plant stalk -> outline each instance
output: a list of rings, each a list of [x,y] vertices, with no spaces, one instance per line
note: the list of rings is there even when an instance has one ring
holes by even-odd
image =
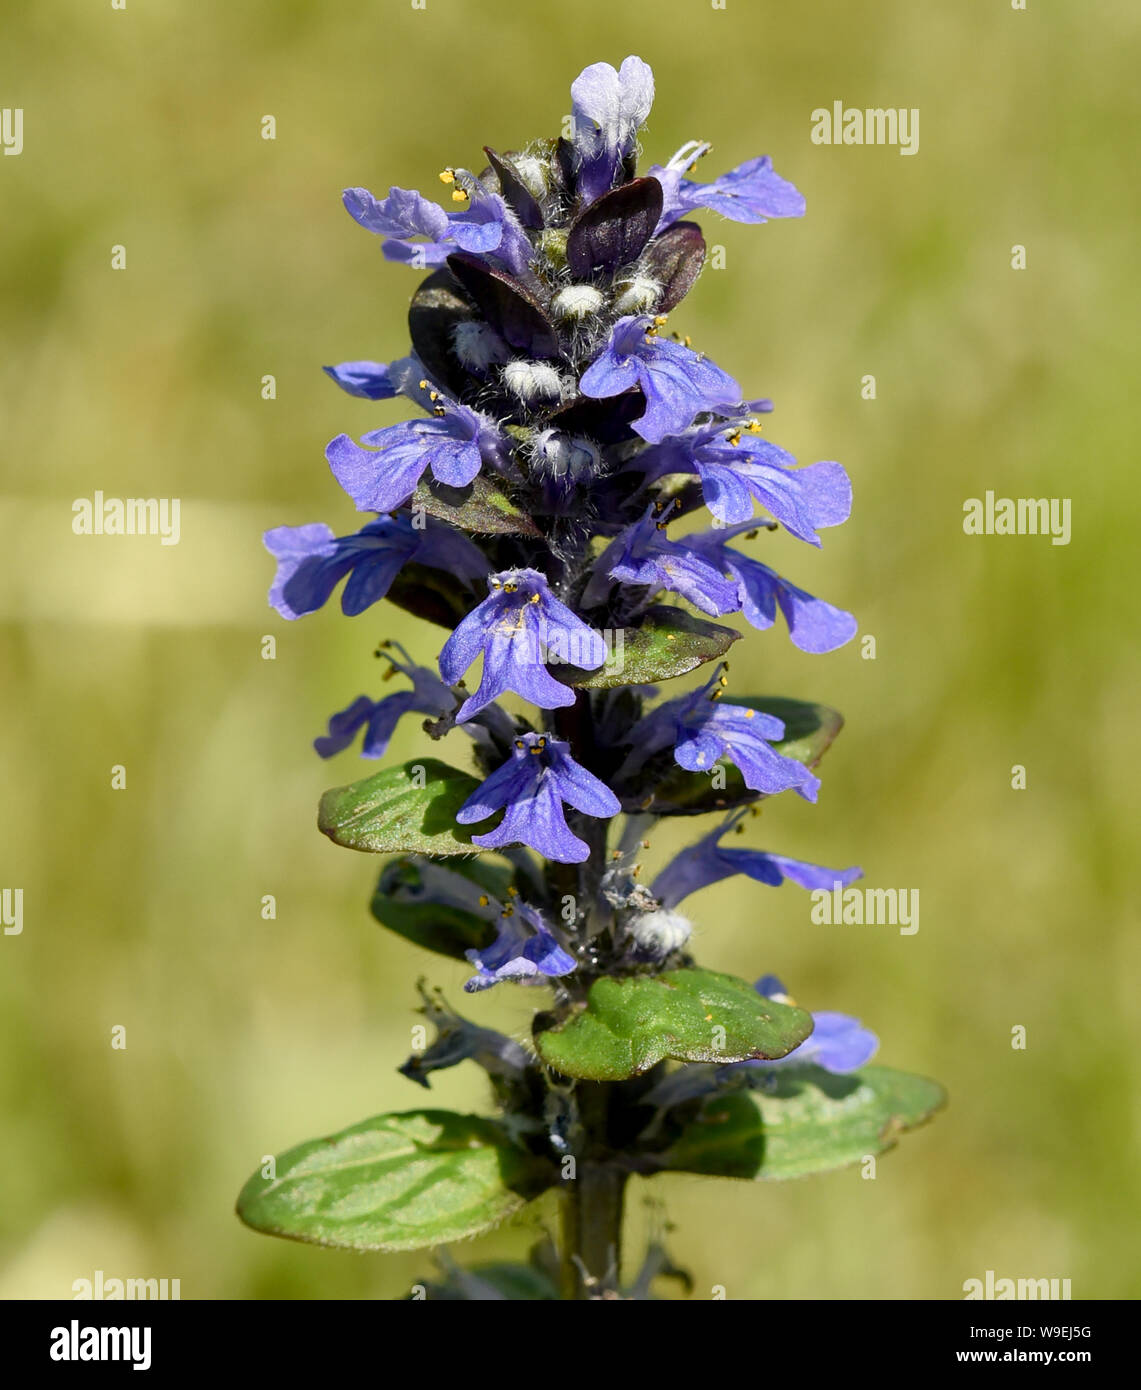
[[[606,1289],[616,1288],[620,1271],[624,1191],[628,1174],[608,1160],[607,1119],[611,1088],[608,1084],[580,1082],[575,1091],[579,1114],[579,1131],[574,1176],[566,1179],[562,1193],[560,1242],[561,1296],[566,1301],[585,1301]]]
[[[561,1297],[569,1301],[585,1301],[603,1290],[616,1288],[621,1258],[621,1237],[626,1173],[607,1165],[583,1163],[576,1179],[565,1184],[562,1196],[561,1229]]]

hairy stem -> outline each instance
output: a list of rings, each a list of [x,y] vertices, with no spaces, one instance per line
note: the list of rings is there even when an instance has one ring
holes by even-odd
[[[626,1173],[607,1161],[607,1115],[611,1086],[597,1083],[580,1083],[576,1089],[581,1127],[574,1175],[565,1182],[562,1194],[560,1246],[561,1295],[564,1300],[585,1300],[598,1291],[616,1287],[620,1270],[622,1225]]]
[[[561,1295],[564,1300],[585,1300],[600,1289],[616,1287],[621,1255],[621,1234],[626,1174],[616,1168],[601,1164],[583,1163],[576,1179],[565,1185],[562,1198],[561,1227]]]

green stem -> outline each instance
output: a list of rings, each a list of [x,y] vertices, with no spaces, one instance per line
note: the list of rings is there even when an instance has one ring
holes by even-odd
[[[620,1271],[622,1227],[626,1173],[606,1160],[607,1141],[606,1122],[611,1088],[603,1083],[580,1083],[576,1089],[582,1135],[574,1176],[565,1182],[562,1195],[560,1249],[561,1295],[564,1300],[586,1301],[599,1287],[614,1287]]]
[[[585,1163],[580,1166],[577,1178],[564,1186],[561,1226],[561,1293],[564,1300],[586,1300],[595,1287],[611,1287],[616,1283],[621,1257],[621,1235],[626,1173],[605,1165]]]

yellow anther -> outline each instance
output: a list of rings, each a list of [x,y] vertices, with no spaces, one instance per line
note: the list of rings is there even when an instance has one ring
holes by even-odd
[[[523,740],[517,739],[515,742],[515,746],[518,750],[522,751],[526,746]]]
[[[429,400],[436,401],[440,399],[440,393],[432,389],[429,393]]]
[[[741,439],[741,429],[736,429],[727,434],[727,438],[729,443],[734,446],[738,446]]]
[[[642,868],[642,864],[637,864],[632,868],[631,876],[636,879],[639,875]]]
[[[745,716],[748,719],[752,719],[755,715],[756,711],[752,709],[748,709]]]
[[[439,180],[446,185],[452,185],[455,181],[455,171],[449,167],[439,173]]]
[[[469,195],[466,191],[460,188],[455,188],[451,195],[453,201],[458,202],[462,202],[468,200]]]
[[[757,434],[762,433],[762,422],[753,416],[745,427],[748,433]]]
[[[641,841],[641,848],[648,850],[650,847],[650,843],[648,839],[646,839]]]
[[[431,383],[430,383],[428,379],[421,379],[418,384],[419,388],[425,390],[429,389]]]
[[[684,335],[682,339],[683,345],[687,348],[691,348],[691,337],[688,335]]]
[[[509,918],[514,915],[514,909],[512,905],[509,904],[505,906],[501,915],[505,918]]]
[[[539,593],[536,593],[531,596],[529,603],[536,604],[541,601],[541,597]]]
[[[488,895],[485,894],[480,896],[478,900],[481,907],[487,907],[490,901]]]
[[[653,323],[655,326],[660,327],[666,324],[668,320],[668,315],[664,314],[660,314],[653,317]]]

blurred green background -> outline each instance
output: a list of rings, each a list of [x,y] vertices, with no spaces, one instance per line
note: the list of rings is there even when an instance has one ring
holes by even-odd
[[[823,699],[848,715],[816,808],[783,796],[750,828],[750,844],[831,864],[862,863],[870,885],[920,889],[920,931],[811,925],[806,895],[731,880],[692,900],[701,963],[749,977],[777,970],[806,1006],[856,1012],[882,1036],[881,1061],[941,1078],[951,1108],[880,1161],[875,1182],[853,1170],[780,1187],[669,1177],[633,1189],[629,1267],[658,1197],[700,1297],[955,1298],[976,1275],[1070,1277],[1075,1299],[1141,1293],[1135,1237],[1139,947],[1131,831],[1137,823],[1136,464],[1139,185],[1123,157],[1138,118],[1141,14],[1133,4],[881,3],[627,0],[623,4],[391,3],[41,3],[5,13],[0,103],[24,109],[24,153],[0,159],[0,279],[3,307],[0,613],[1,886],[24,889],[24,933],[0,938],[4,1179],[0,1189],[0,1295],[64,1297],[93,1274],[180,1278],[183,1297],[400,1297],[428,1256],[359,1256],[279,1243],[244,1230],[231,1212],[237,1190],[265,1153],[425,1097],[393,1069],[408,1054],[418,972],[460,1001],[464,968],[386,935],[366,914],[376,863],[331,846],[313,826],[318,793],[371,770],[348,753],[326,768],[308,747],[327,715],[376,683],[373,644],[392,635],[430,661],[442,636],[385,605],[350,623],[335,608],[290,627],[266,609],[265,526],[325,519],[343,533],[358,520],[322,462],[325,441],[401,418],[400,406],[349,400],[320,374],[321,363],[401,355],[414,272],[388,263],[339,205],[343,185],[435,188],[437,170],[558,130],[576,72],[636,51],[654,65],[659,96],[642,144],[649,162],[697,135],[715,142],[704,178],[764,151],[808,196],[806,219],[751,228],[703,219],[727,266],[706,274],[673,323],[778,410],[766,432],[804,460],[841,458],[856,485],[855,516],[818,553],[780,535],[774,561],[791,579],[856,612],[877,648],[809,658],[774,631],[736,647],[733,688]],[[1072,498],[1072,542],[963,535],[962,502],[985,493]],[[833,103],[920,108],[920,151],[812,145],[809,112]],[[71,502],[107,495],[182,498],[182,541],[73,536]],[[523,1035],[532,996],[505,988],[462,1003],[476,1019]],[[465,1262],[526,1249],[550,1207],[459,1251]],[[468,1066],[434,1078],[434,1103],[483,1107],[480,1073]],[[655,834],[647,869],[677,851],[693,824]],[[408,758],[428,744],[410,719],[392,752]]]

